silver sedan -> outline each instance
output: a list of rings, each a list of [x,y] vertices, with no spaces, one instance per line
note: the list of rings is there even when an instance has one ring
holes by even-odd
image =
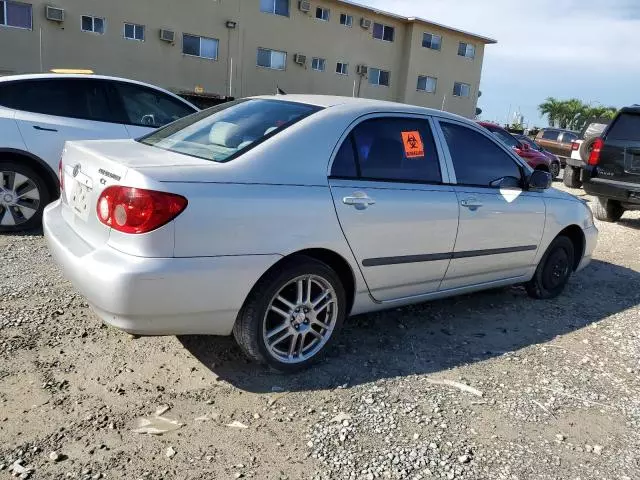
[[[512,284],[523,284],[532,297],[545,300],[561,293],[571,275],[589,264],[598,236],[589,207],[574,197],[551,188],[549,174],[531,170],[521,159],[474,122],[447,113],[401,104],[337,97],[285,95],[244,99],[191,115],[138,140],[68,142],[60,166],[61,198],[47,207],[44,216],[45,235],[53,255],[102,320],[130,333],[148,335],[189,334],[233,335],[249,357],[284,371],[296,371],[319,359],[335,340],[346,316]]]

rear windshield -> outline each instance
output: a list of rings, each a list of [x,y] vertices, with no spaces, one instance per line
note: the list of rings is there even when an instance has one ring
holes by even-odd
[[[610,130],[606,135],[607,139],[614,140],[627,140],[640,141],[640,114],[622,113],[613,123]]]
[[[320,109],[311,105],[277,100],[261,99],[251,99],[232,102],[199,112],[184,118],[139,139],[141,143],[171,151],[217,162],[226,162],[240,155],[254,146]]]

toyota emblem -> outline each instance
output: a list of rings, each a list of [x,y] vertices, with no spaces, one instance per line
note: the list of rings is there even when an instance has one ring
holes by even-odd
[[[73,169],[72,173],[73,177],[76,177],[80,171],[81,170],[81,166],[80,164],[76,164]]]

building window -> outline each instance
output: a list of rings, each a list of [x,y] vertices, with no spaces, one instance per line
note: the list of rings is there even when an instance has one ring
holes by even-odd
[[[321,7],[317,7],[316,10],[316,18],[325,21],[329,21],[330,15],[330,10],[326,8]]]
[[[218,56],[218,51],[219,41],[215,39],[197,36],[187,34],[183,34],[183,54],[191,56],[201,57],[206,59],[217,60]]]
[[[326,65],[326,60],[323,58],[313,58],[312,61],[312,69],[316,71],[321,71],[321,72],[325,71]]]
[[[418,76],[417,89],[418,91],[422,91],[430,93],[435,93],[437,86],[437,78],[428,76]]]
[[[375,68],[369,68],[368,76],[369,82],[372,85],[386,86],[387,87],[389,86],[390,78],[390,72]]]
[[[455,82],[454,84],[453,95],[459,97],[469,97],[470,95],[471,87],[470,85],[465,83]]]
[[[124,38],[132,40],[144,41],[145,37],[145,26],[143,25],[134,24],[128,23],[124,23]]]
[[[90,32],[98,34],[104,34],[105,30],[105,18],[97,17],[86,15],[81,16],[81,30],[85,32]]]
[[[437,50],[441,50],[442,39],[441,35],[437,35],[428,33],[424,33],[423,36],[422,46],[430,49]]]
[[[289,17],[289,0],[260,0],[260,12],[267,13]]]
[[[458,55],[461,56],[473,59],[474,57],[475,59],[475,45],[462,42],[459,43]]]
[[[353,16],[351,15],[345,14],[341,14],[340,17],[340,24],[347,27],[352,27],[353,25]]]
[[[286,64],[286,52],[271,50],[270,49],[258,48],[257,53],[257,66],[277,70],[285,70]]]
[[[28,4],[11,1],[0,1],[0,25],[26,29],[32,29],[32,6]]]
[[[348,63],[346,63],[338,62],[336,68],[336,73],[342,75],[348,75]]]
[[[394,27],[389,26],[378,23],[374,23],[373,28],[373,37],[382,40],[392,42],[394,41],[394,35],[395,31]]]

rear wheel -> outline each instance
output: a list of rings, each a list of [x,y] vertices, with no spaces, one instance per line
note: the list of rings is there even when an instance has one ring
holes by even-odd
[[[619,202],[612,200],[598,197],[595,203],[594,210],[594,216],[599,220],[607,222],[617,222],[622,216],[625,210],[623,206]]]
[[[235,339],[246,354],[251,358],[281,371],[288,372],[300,371],[322,358],[334,340],[346,317],[346,297],[343,285],[335,272],[326,264],[305,256],[294,257],[278,268],[265,276],[252,291],[240,312],[233,331]]]
[[[51,200],[51,195],[42,177],[28,167],[17,162],[0,160],[0,232],[14,232],[34,229],[41,225],[42,215],[44,208]]]
[[[554,180],[559,176],[561,168],[560,163],[555,161],[551,163],[550,168],[550,172]]]
[[[551,244],[540,262],[532,279],[525,286],[527,293],[532,297],[538,299],[549,299],[554,298],[560,294],[564,289],[570,277],[573,270],[575,250],[573,244],[570,239],[564,236],[558,236]]]
[[[563,177],[563,181],[564,185],[570,188],[578,188],[582,187],[582,182],[580,179],[580,169],[566,164],[564,171]]]

